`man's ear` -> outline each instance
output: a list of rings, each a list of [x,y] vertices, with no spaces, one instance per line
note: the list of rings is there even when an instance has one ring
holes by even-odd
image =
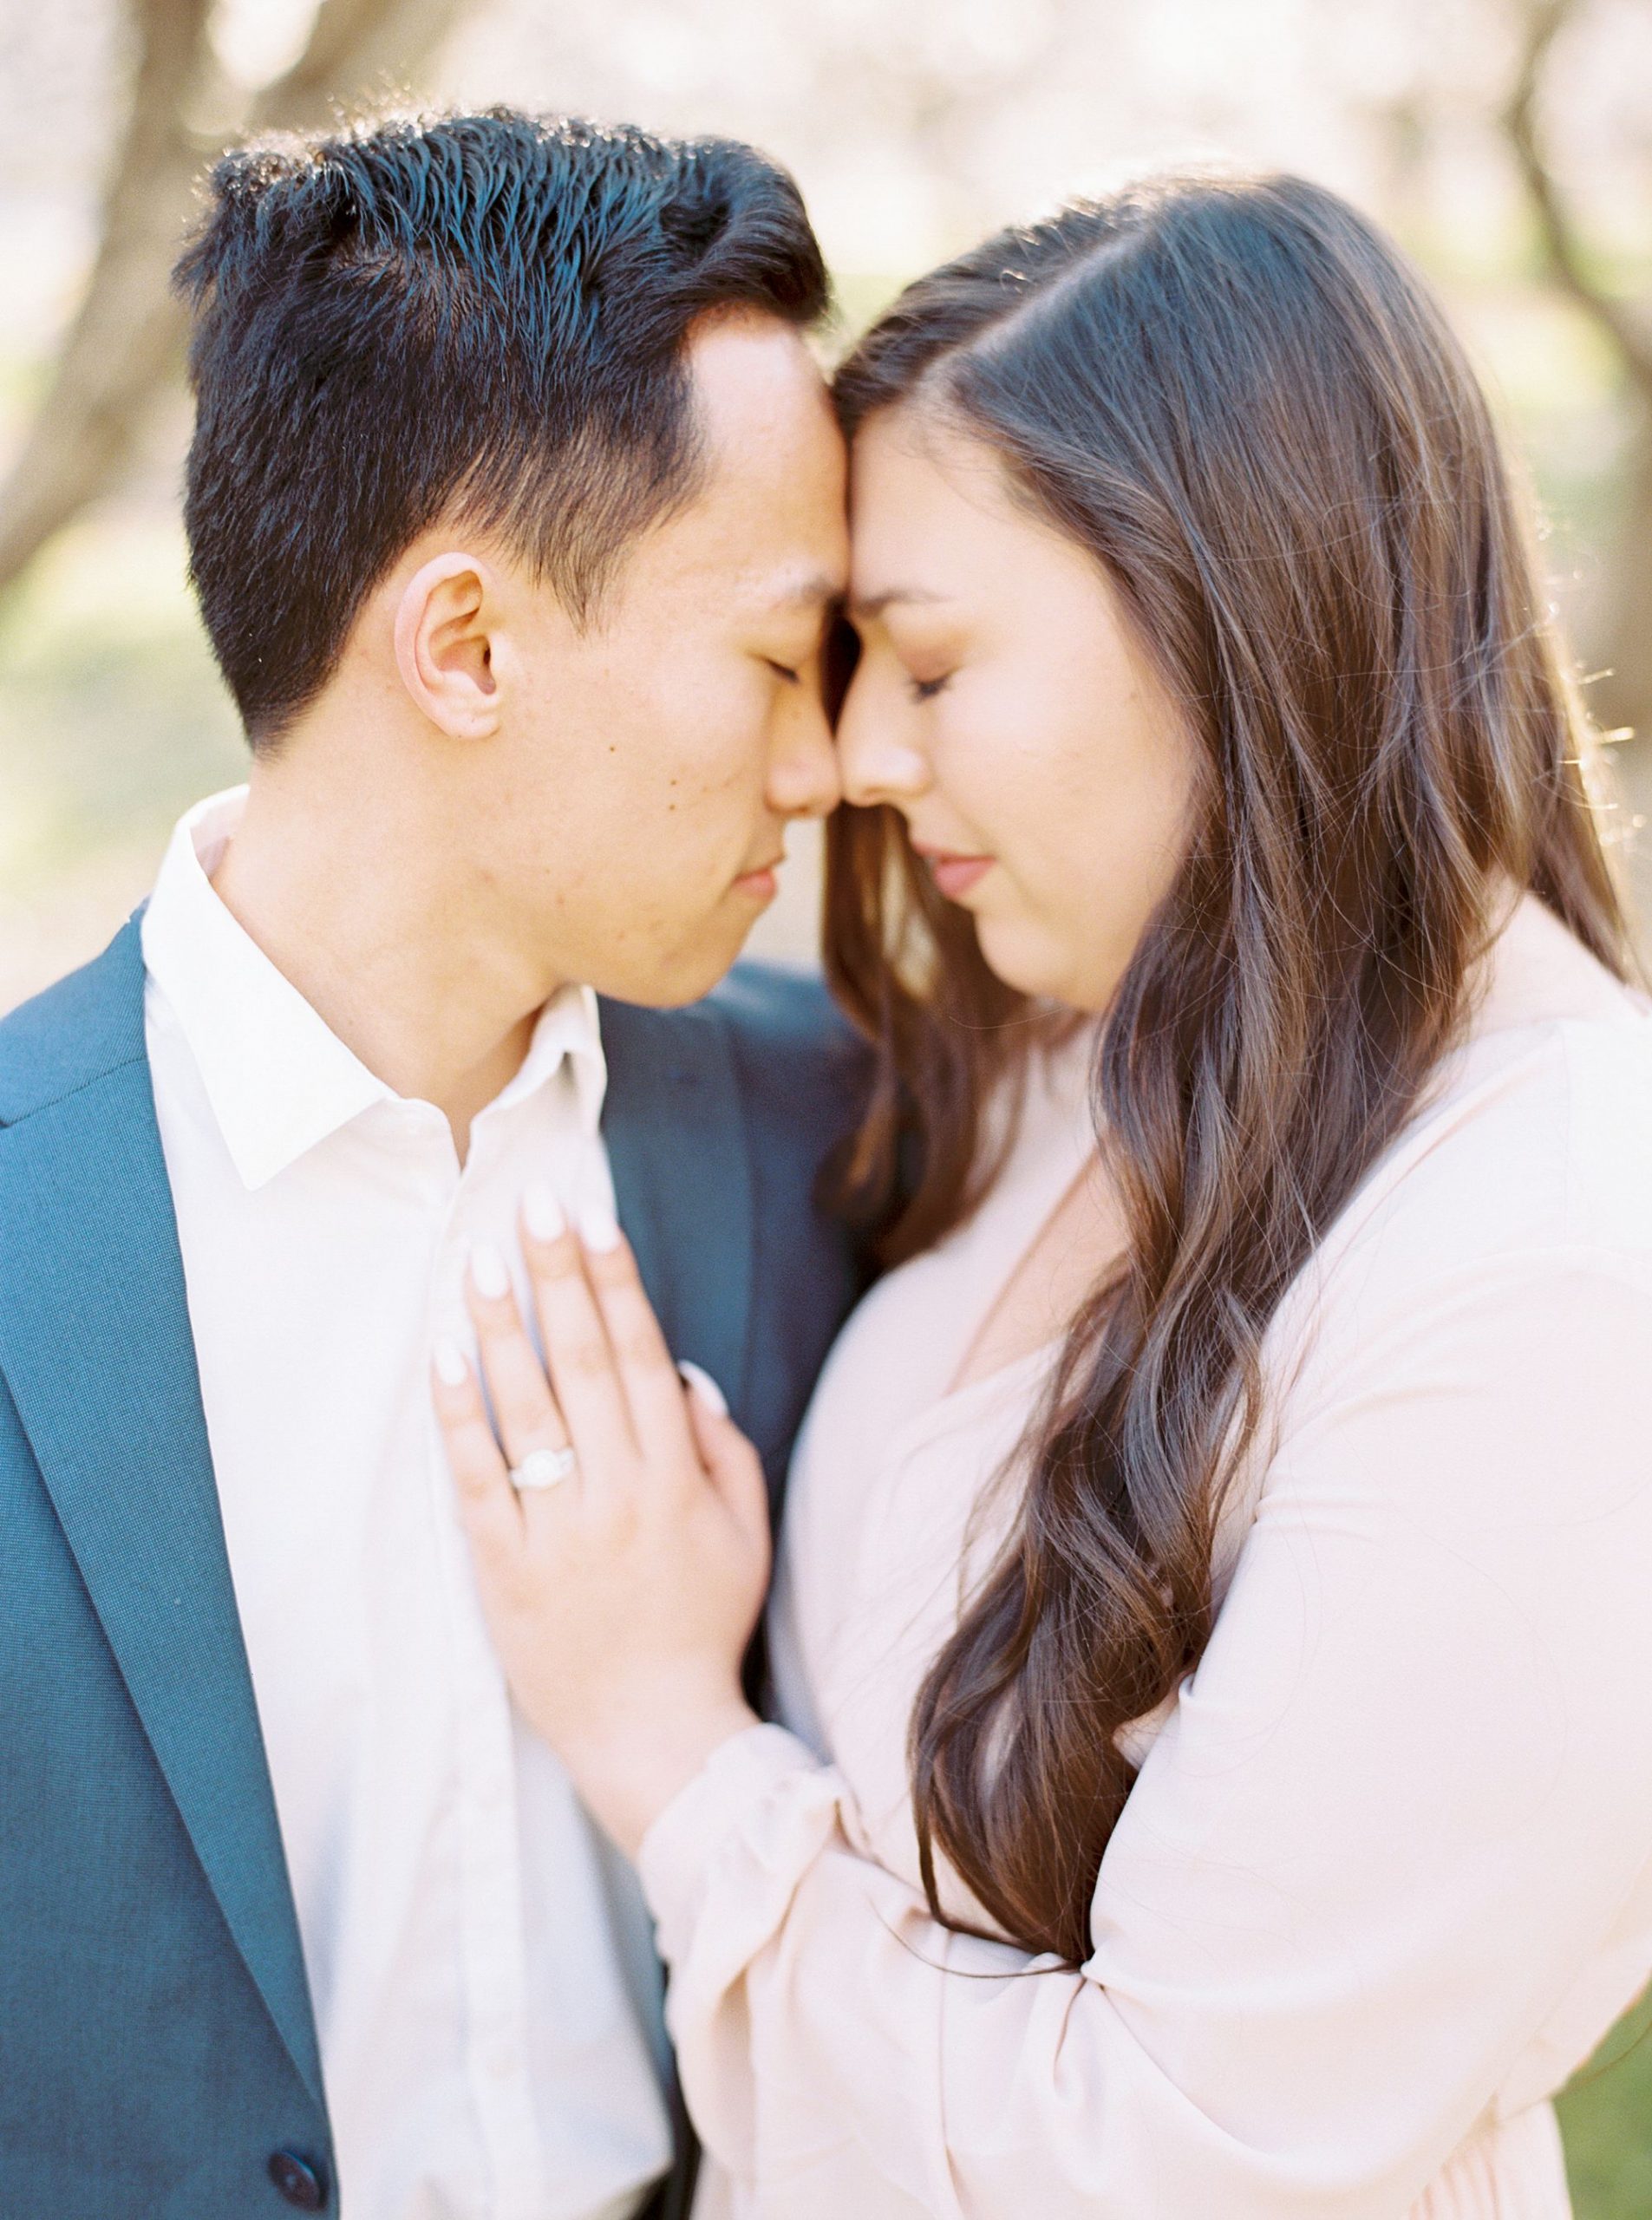
[[[441,730],[458,741],[491,738],[500,728],[500,703],[490,633],[496,612],[490,575],[484,563],[460,552],[439,554],[422,565],[406,585],[397,608],[394,630],[395,654],[403,685],[418,709]]]

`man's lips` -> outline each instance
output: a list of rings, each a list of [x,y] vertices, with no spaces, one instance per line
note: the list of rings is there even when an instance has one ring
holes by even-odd
[[[991,856],[969,855],[936,849],[914,842],[915,851],[927,861],[938,891],[948,900],[957,901],[991,869],[995,859]]]
[[[778,890],[777,871],[784,858],[782,854],[738,876],[733,883],[735,889],[754,898],[763,901],[772,900]]]

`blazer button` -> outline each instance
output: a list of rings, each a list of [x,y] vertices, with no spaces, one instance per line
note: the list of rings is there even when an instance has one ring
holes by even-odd
[[[291,2206],[307,2212],[323,2211],[328,2200],[324,2170],[316,2162],[291,2149],[275,2151],[268,2162],[268,2174],[282,2196]]]

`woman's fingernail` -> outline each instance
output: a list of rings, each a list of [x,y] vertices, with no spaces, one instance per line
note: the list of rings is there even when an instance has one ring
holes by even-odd
[[[526,1189],[523,1198],[523,1218],[527,1231],[535,1241],[548,1244],[558,1240],[566,1230],[566,1220],[558,1197],[548,1183],[543,1180],[535,1180]]]
[[[468,1365],[463,1351],[458,1342],[448,1337],[437,1339],[434,1351],[434,1361],[438,1376],[444,1384],[454,1387],[464,1384],[468,1375]]]
[[[726,1417],[729,1414],[727,1400],[715,1381],[702,1368],[690,1361],[679,1361],[677,1369],[689,1388],[717,1417]]]
[[[612,1251],[619,1244],[619,1229],[613,1211],[604,1198],[591,1198],[586,1201],[579,1214],[579,1231],[583,1244],[588,1250],[597,1252]]]
[[[480,1243],[471,1251],[470,1268],[473,1282],[478,1292],[488,1300],[496,1300],[509,1295],[511,1286],[508,1270],[500,1250],[491,1243]]]

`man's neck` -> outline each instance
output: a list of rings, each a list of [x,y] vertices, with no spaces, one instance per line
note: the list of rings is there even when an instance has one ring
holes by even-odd
[[[453,852],[451,827],[424,823],[416,797],[375,793],[369,804],[321,776],[314,758],[306,765],[254,763],[245,813],[212,878],[215,892],[266,956],[369,1069],[400,1094],[434,1102],[448,1120],[462,1160],[473,1119],[513,1077],[526,1053],[538,1012],[558,983],[513,947],[502,919],[490,919],[478,874]]]

